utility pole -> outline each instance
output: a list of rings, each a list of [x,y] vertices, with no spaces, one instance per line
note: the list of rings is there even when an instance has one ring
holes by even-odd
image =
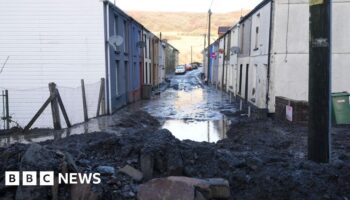
[[[310,35],[309,48],[310,52],[309,57],[309,121],[308,129],[309,127],[308,140],[308,158],[316,162],[326,163],[330,161],[330,135],[331,119],[330,115],[331,107],[331,0],[310,0]]]
[[[207,72],[207,82],[209,85],[209,75],[210,71],[209,67],[210,63],[210,44],[211,28],[211,16],[212,14],[211,9],[209,9],[208,14],[208,21],[209,19],[208,26],[208,50],[207,48],[208,53]]]
[[[203,66],[205,62],[205,55],[206,41],[206,34],[202,35],[204,36],[204,40],[203,53]]]
[[[192,45],[191,47],[191,66],[193,62],[193,54]]]

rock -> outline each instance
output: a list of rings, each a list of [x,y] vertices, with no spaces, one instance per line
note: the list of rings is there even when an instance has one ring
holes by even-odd
[[[135,195],[135,193],[131,191],[130,190],[129,195],[130,197],[134,197]]]
[[[227,180],[220,178],[212,178],[207,180],[209,184],[209,186],[211,193],[211,198],[226,199],[228,199],[230,196],[230,188],[229,183]]]
[[[344,167],[345,166],[345,162],[339,159],[335,159],[337,160],[334,160],[332,164],[335,168],[340,169]]]
[[[144,184],[140,185],[139,191],[136,197],[140,200],[173,200],[177,199],[186,200],[194,200],[195,196],[195,191],[194,187],[190,185],[185,182],[179,182],[170,180],[166,178],[162,178],[158,179],[154,179]]]
[[[32,143],[27,149],[23,155],[21,160],[19,166],[20,171],[53,171],[56,173],[62,173],[77,172],[78,169],[73,158],[69,153],[50,149],[35,143]],[[46,199],[48,198],[57,199],[59,190],[57,184],[52,187],[43,187],[37,186],[29,187],[21,186],[17,187],[16,194],[16,199]]]
[[[22,159],[20,165],[21,170],[26,171],[32,170],[35,171],[54,171],[56,172],[60,171],[61,162],[64,160],[64,156],[61,154],[48,149],[38,144],[34,143],[29,146],[29,147],[24,154]]]
[[[97,171],[103,175],[113,175],[115,174],[115,170],[114,167],[108,166],[98,166],[96,169]]]
[[[98,192],[93,191],[91,187],[93,185],[87,184],[79,184],[75,185],[71,185],[71,192],[70,190],[71,198],[69,199],[80,200],[96,200],[101,199],[101,197],[102,195]]]
[[[170,153],[169,152],[167,163],[167,174],[170,176],[179,176],[183,175],[183,161],[179,152],[180,151],[174,151]]]
[[[128,165],[133,164],[138,162],[137,159],[130,159],[132,160],[127,160],[127,164],[130,164]]]
[[[84,167],[86,167],[90,165],[91,163],[92,162],[86,159],[80,159],[78,162],[78,164]]]
[[[60,152],[63,153],[64,165],[67,166],[67,172],[78,172],[78,167],[76,165],[75,161],[72,156],[72,155],[67,152]]]
[[[129,165],[127,165],[125,166],[119,170],[121,172],[131,177],[135,180],[137,181],[141,181],[143,178],[143,173],[138,170],[134,168]]]
[[[229,186],[228,181],[220,178],[210,179],[207,180],[194,178],[184,177],[174,177],[160,178],[154,179],[144,184],[140,185],[139,190],[137,196],[139,200],[171,200],[175,199],[188,200],[218,199],[228,199],[230,196],[230,190]]]
[[[140,157],[140,160],[141,170],[144,176],[145,181],[146,180],[150,180],[153,176],[154,162],[153,156],[150,154],[146,154],[142,153]]]
[[[24,199],[28,200],[41,199],[50,199],[51,194],[50,191],[49,187],[32,186],[30,187],[22,186],[18,186],[16,192],[16,200],[20,200]]]

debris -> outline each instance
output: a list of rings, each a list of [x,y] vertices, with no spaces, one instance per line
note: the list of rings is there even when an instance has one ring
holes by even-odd
[[[152,155],[150,154],[141,153],[140,160],[140,162],[141,170],[144,176],[144,179],[147,180],[151,179],[153,176],[154,160]]]
[[[113,175],[115,174],[115,170],[114,167],[108,166],[98,166],[96,169],[97,171],[103,175]]]
[[[118,171],[122,173],[123,173],[131,177],[135,180],[137,181],[141,181],[143,178],[143,173],[138,170],[134,168],[129,165],[127,165],[125,166]]]
[[[138,199],[142,200],[146,200],[181,199],[185,200],[206,199],[216,199],[214,198],[223,199],[228,199],[230,196],[230,188],[227,180],[221,179],[207,179],[209,180],[193,178],[185,177],[176,177],[171,177],[154,179],[146,183],[141,185],[138,194]]]
[[[92,185],[88,184],[77,184],[75,185],[71,185],[70,187],[71,189],[70,196],[72,200],[97,200],[101,199],[101,193],[93,191],[92,189]]]

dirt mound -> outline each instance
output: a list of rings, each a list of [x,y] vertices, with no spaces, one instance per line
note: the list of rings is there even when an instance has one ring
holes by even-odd
[[[318,164],[305,160],[305,127],[292,127],[271,121],[241,121],[232,125],[228,139],[220,141],[216,144],[203,142],[183,141],[178,140],[167,130],[157,130],[158,122],[147,114],[138,112],[128,116],[114,126],[126,126],[130,128],[121,135],[99,132],[82,135],[75,135],[61,140],[44,142],[37,146],[16,144],[4,149],[0,155],[0,197],[10,199],[16,196],[17,187],[4,187],[4,171],[21,169],[28,154],[39,163],[43,161],[40,157],[45,157],[49,166],[53,163],[69,162],[69,171],[76,170],[82,172],[101,172],[102,183],[88,188],[71,188],[72,191],[83,191],[99,199],[135,199],[140,185],[150,179],[170,176],[174,175],[201,178],[210,178],[219,177],[229,180],[231,189],[232,199],[344,199],[349,198],[350,184],[350,164],[348,154],[345,150],[349,148],[349,144],[343,144],[343,151],[336,149],[332,164]],[[68,193],[65,186],[59,185],[57,196],[66,198],[79,196],[79,192],[75,193]],[[49,157],[38,154],[38,149],[42,149]],[[51,168],[58,171],[63,169],[57,168],[58,163]],[[137,131],[130,131],[136,127]],[[45,162],[39,166],[46,166]],[[336,131],[345,134],[345,131]],[[333,137],[338,138],[337,133]],[[343,140],[347,136],[342,135]]]

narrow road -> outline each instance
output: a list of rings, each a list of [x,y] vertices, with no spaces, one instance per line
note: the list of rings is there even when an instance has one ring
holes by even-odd
[[[157,96],[150,101],[141,101],[127,108],[127,109],[131,111],[140,109],[146,111],[160,120],[163,124],[163,128],[169,129],[178,139],[188,139],[196,141],[200,141],[215,142],[226,137],[225,133],[230,122],[225,115],[222,114],[222,111],[236,111],[234,104],[230,103],[230,99],[227,94],[217,90],[213,87],[209,87],[203,84],[200,78],[202,68],[190,71],[183,75],[175,75],[170,78],[169,87],[158,96]]]
[[[72,128],[59,131],[44,129],[38,129],[29,134],[23,135],[19,134],[15,134],[8,136],[0,136],[0,146],[7,146],[12,143],[19,142],[26,143],[43,141],[47,140],[64,138],[70,135],[81,134],[101,131],[113,133],[119,133],[113,127],[119,120],[123,116],[128,113],[139,110],[146,111],[159,120],[163,124],[162,127],[168,129],[178,138],[182,140],[187,139],[199,141],[215,142],[226,137],[226,134],[230,121],[222,112],[225,111],[236,112],[235,105],[231,103],[228,95],[211,87],[204,85],[200,78],[202,68],[194,70],[190,71],[183,75],[175,75],[169,78],[170,82],[159,95],[155,95],[151,100],[143,100],[127,106],[113,115],[92,119],[88,122],[73,126]]]

